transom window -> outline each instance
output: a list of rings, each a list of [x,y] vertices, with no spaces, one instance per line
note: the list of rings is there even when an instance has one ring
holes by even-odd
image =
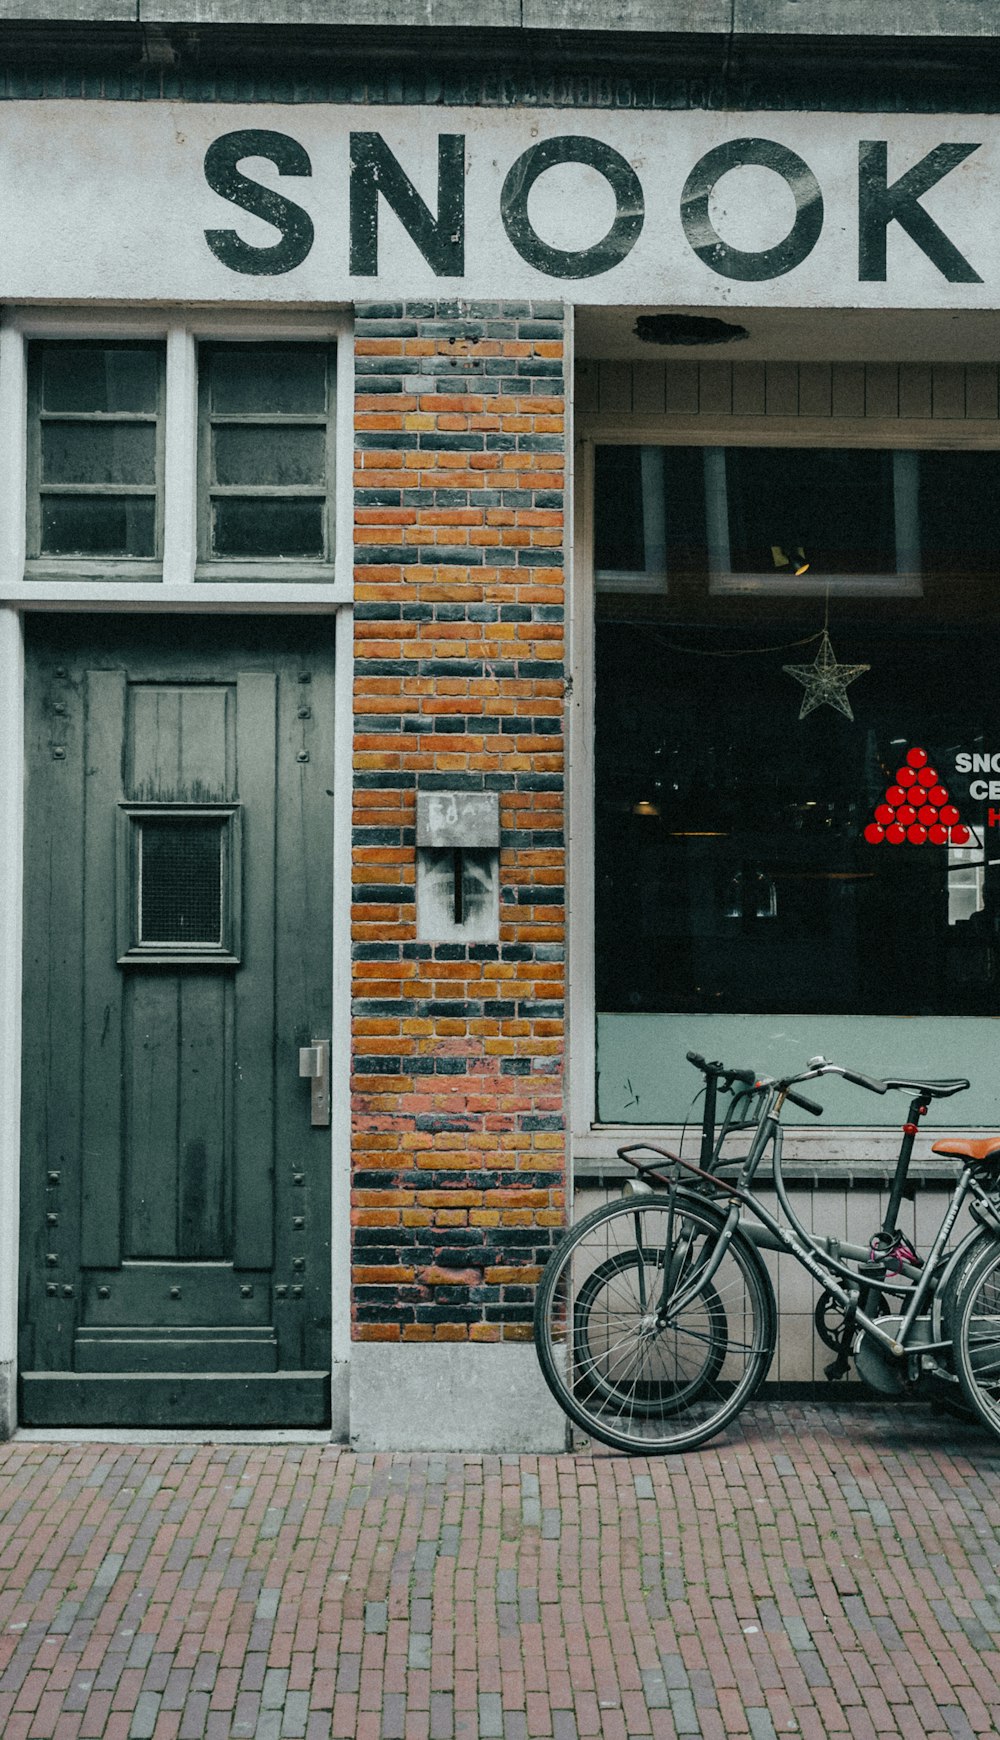
[[[28,347],[28,463],[25,554],[27,579],[251,580],[330,581],[334,576],[335,345],[304,340],[200,343],[181,331],[179,352],[164,341],[33,340]]]
[[[727,447],[599,447],[596,456],[595,570],[598,590],[628,594],[663,592],[698,575],[712,592],[804,597],[816,594],[818,582],[834,596],[916,596],[937,575],[992,572],[1000,542],[1000,457],[995,453],[747,445]]]
[[[200,352],[201,442],[201,552],[203,559],[322,561],[331,557],[330,484],[333,473],[332,358],[328,346],[203,345]]]
[[[162,550],[162,466],[165,345],[159,344],[34,343],[29,350],[30,407],[28,553],[30,557],[155,558]]]

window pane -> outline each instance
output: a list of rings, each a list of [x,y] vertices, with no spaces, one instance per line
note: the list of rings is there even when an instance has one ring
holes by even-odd
[[[157,410],[162,347],[120,348],[53,343],[42,345],[42,407],[48,411],[85,413],[123,411],[153,413]]]
[[[707,568],[704,463],[704,449],[683,447],[652,448],[600,446],[595,455],[595,569],[599,572],[642,572],[649,566],[664,566],[671,579],[683,574],[706,574]],[[658,533],[646,522],[655,505],[643,491],[643,468],[650,460],[663,479],[659,534],[664,547],[658,554],[652,549]]]
[[[47,496],[41,498],[42,554],[121,557],[152,557],[155,553],[155,503],[152,498],[136,497]]]
[[[957,579],[972,575],[996,574],[1000,549],[1000,452],[926,452],[919,455],[919,511],[922,564],[926,571]]]
[[[47,421],[41,427],[42,483],[156,484],[156,428],[154,424],[130,423],[126,424],[65,422]]]
[[[810,633],[814,624],[783,612],[783,629],[706,629],[605,621],[598,624],[596,801],[598,1008],[610,1011],[885,1015],[995,1014],[1000,983],[1000,872],[989,824],[988,785],[959,770],[959,752],[994,749],[989,698],[998,635],[975,624],[959,635],[929,636],[918,620],[887,622],[873,606],[866,618],[840,611],[830,633],[838,660],[872,666],[848,689],[854,720],[824,704],[800,719],[802,692],[782,666],[812,664],[816,645],[770,651]],[[871,844],[864,836],[916,746],[925,750],[938,779],[919,804],[953,804],[974,833],[966,848],[931,841]]]
[[[805,562],[811,575],[896,573],[896,545],[892,454],[865,450],[800,450],[751,448],[727,449],[725,459],[731,572],[754,574],[787,574]]]
[[[213,504],[213,553],[217,556],[242,557],[321,557],[324,553],[324,502],[319,499],[287,499],[278,497],[265,499],[235,498],[218,499]]]
[[[595,458],[595,569],[640,572],[645,569],[645,557],[639,447],[597,447]]]
[[[324,485],[326,469],[325,427],[218,426],[214,431],[214,460],[215,482],[226,485]]]
[[[221,943],[222,907],[222,825],[177,818],[163,821],[144,821],[141,826],[140,940],[145,943]]]
[[[908,453],[740,449],[723,452],[734,568],[765,573],[802,551],[812,574],[892,571],[902,476],[914,516],[902,531],[922,554],[923,592],[844,595],[829,602],[829,637],[839,665],[867,666],[844,691],[853,717],[831,704],[797,683],[784,667],[814,667],[827,608],[822,583],[802,597],[719,593],[690,564],[667,591],[618,590],[597,595],[597,965],[599,1008],[611,1012],[977,1016],[996,1014],[1000,980],[1000,736],[990,723],[1000,631],[1000,454],[956,451]],[[913,806],[897,794],[914,780],[905,755],[925,749],[937,777]],[[617,513],[636,477],[632,459],[597,474],[620,500],[595,514]],[[669,549],[671,501],[686,512],[673,450],[664,458],[664,506]],[[949,839],[935,816],[972,831]],[[891,825],[907,832],[896,847],[883,832]]]
[[[326,382],[327,354],[325,348],[293,345],[277,348],[248,345],[209,351],[208,360],[211,411],[221,414],[279,413],[300,414],[324,414],[326,410]]]

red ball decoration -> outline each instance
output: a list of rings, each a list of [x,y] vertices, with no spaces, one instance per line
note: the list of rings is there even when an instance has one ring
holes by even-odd
[[[927,791],[927,798],[928,802],[939,807],[948,802],[948,789],[941,784],[938,784]]]
[[[937,784],[938,780],[938,775],[935,769],[929,766],[922,768],[917,775],[918,783],[925,788],[929,788]]]
[[[969,829],[963,825],[959,824],[950,828],[950,838],[953,845],[960,846],[967,844],[970,838]]]
[[[864,837],[867,842],[873,844],[878,844],[883,842],[885,838],[885,829],[876,822],[872,822],[867,825],[864,830]]]
[[[895,819],[905,826],[915,823],[917,819],[917,811],[909,804],[904,804],[898,808],[895,814]]]
[[[888,804],[884,803],[877,806],[874,811],[875,822],[886,825],[895,820],[895,812]]]
[[[946,805],[940,811],[940,821],[949,827],[959,822],[960,813],[956,806],[952,805]]]
[[[938,821],[938,811],[936,807],[929,804],[924,804],[919,810],[917,814],[918,821],[926,826],[930,826]]]
[[[936,845],[941,845],[946,843],[948,838],[948,829],[939,823],[930,827],[928,837],[930,842]]]
[[[892,786],[887,789],[885,796],[885,801],[895,809],[908,801],[908,794],[901,786]]]
[[[907,838],[912,845],[921,845],[927,842],[927,832],[926,828],[919,824],[915,824],[908,827],[907,832]]]
[[[898,823],[894,823],[886,829],[886,840],[893,845],[900,845],[906,840],[906,829]]]
[[[916,775],[913,769],[907,766],[904,766],[897,769],[896,780],[900,786],[907,787],[913,784],[916,779]]]
[[[913,747],[907,753],[906,760],[909,765],[914,768],[922,768],[927,764],[928,758],[926,751],[919,747]]]

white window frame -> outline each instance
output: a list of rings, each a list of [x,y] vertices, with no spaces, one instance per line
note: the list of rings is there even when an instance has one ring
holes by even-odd
[[[726,459],[726,448],[719,446],[704,449],[705,498],[710,596],[754,595],[791,597],[816,595],[820,589],[839,596],[892,597],[922,595],[918,509],[918,455],[916,450],[893,448],[893,494],[896,570],[894,574],[803,574],[773,572],[745,573],[732,571]]]
[[[578,411],[574,446],[572,700],[569,724],[569,801],[571,816],[572,861],[569,870],[568,1027],[573,1039],[568,1106],[572,1163],[579,1179],[601,1174],[623,1143],[653,1139],[675,1144],[681,1136],[681,1125],[600,1124],[597,1120],[594,767],[595,635],[594,500],[595,448],[603,444],[722,447],[741,445],[926,450],[954,447],[973,450],[1000,449],[1000,422],[967,418],[947,431],[934,420],[833,419],[652,416]],[[788,1125],[785,1132],[785,1153],[791,1160],[837,1162],[846,1167],[868,1160],[893,1167],[898,1153],[898,1132],[884,1127]]]
[[[64,605],[173,607],[308,606],[324,610],[351,603],[353,593],[353,344],[347,316],[276,309],[252,313],[189,310],[179,314],[129,309],[34,309],[12,307],[0,313],[0,425],[6,436],[0,455],[0,602],[40,606]],[[298,340],[337,345],[337,385],[335,415],[334,543],[332,564],[199,562],[198,553],[198,437],[199,427],[197,345],[202,341],[273,344]],[[154,340],[166,343],[166,377],[163,428],[163,561],[42,559],[26,560],[27,469],[27,344],[32,340],[52,340]]]

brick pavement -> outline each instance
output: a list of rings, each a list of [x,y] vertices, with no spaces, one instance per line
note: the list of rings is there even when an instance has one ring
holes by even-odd
[[[1000,1731],[1000,1446],[975,1427],[921,1410],[769,1404],[745,1415],[740,1429],[687,1458],[655,1461],[582,1451],[566,1456],[358,1455],[324,1444],[55,1444],[20,1439],[0,1447],[0,1732],[5,1740],[251,1740],[349,1740],[550,1740],[715,1737],[967,1740]]]

